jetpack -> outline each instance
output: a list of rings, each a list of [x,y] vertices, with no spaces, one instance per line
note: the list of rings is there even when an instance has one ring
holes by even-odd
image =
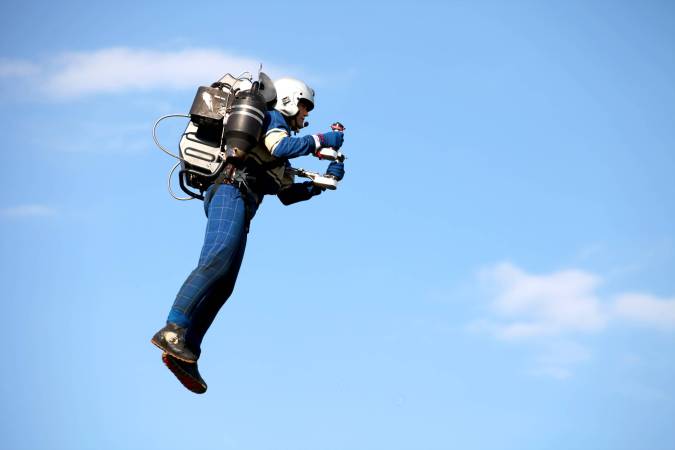
[[[228,73],[209,86],[199,86],[188,115],[184,114],[171,114],[160,117],[155,123],[153,129],[153,138],[156,145],[163,151],[179,161],[171,169],[168,176],[168,190],[172,197],[178,200],[204,199],[203,194],[209,186],[215,182],[227,162],[241,161],[245,156],[258,142],[261,136],[265,112],[275,107],[277,96],[273,81],[264,72],[260,71],[256,82],[252,80],[252,75],[247,72],[237,77]],[[180,139],[178,147],[179,151],[177,155],[173,153],[160,144],[157,137],[157,128],[160,122],[169,117],[181,117],[190,119]],[[328,176],[300,169],[293,169],[293,174],[311,179],[315,185],[328,189],[336,189],[338,181]],[[317,155],[320,159],[343,160],[344,155],[332,149],[323,149],[321,154]],[[173,173],[179,168],[178,177],[181,188],[189,197],[177,197],[172,188]]]

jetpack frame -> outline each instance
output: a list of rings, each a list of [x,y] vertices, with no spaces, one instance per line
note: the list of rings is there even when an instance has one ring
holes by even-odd
[[[258,80],[254,82],[250,73],[246,72],[236,77],[228,73],[209,86],[199,86],[193,102],[189,114],[171,114],[160,117],[155,123],[153,129],[153,138],[156,145],[164,152],[178,160],[169,172],[167,184],[169,192],[174,199],[181,200],[204,199],[204,193],[217,179],[228,162],[236,165],[258,142],[261,137],[265,111],[274,109],[278,97],[271,77],[259,70]],[[178,155],[163,147],[157,139],[157,126],[168,117],[180,117],[190,119],[180,139]],[[309,178],[315,185],[323,189],[336,190],[339,181],[329,175],[324,175],[295,167],[290,172],[294,175]],[[342,162],[347,157],[336,149],[324,148],[314,155],[319,159]],[[178,175],[180,188],[189,197],[177,197],[172,188],[172,179],[174,172],[180,167]],[[334,131],[344,131],[344,126],[336,121],[330,128]]]
[[[260,71],[258,75],[258,81],[252,81],[252,76],[249,72],[236,77],[228,73],[210,86],[199,86],[188,115],[182,114],[171,114],[158,118],[153,128],[153,138],[157,146],[166,153],[179,160],[170,171],[168,179],[168,188],[171,195],[178,200],[204,199],[203,193],[217,179],[228,160],[241,158],[256,145],[262,132],[265,110],[273,108],[276,102],[276,92],[273,82],[265,73]],[[182,117],[190,119],[179,143],[179,154],[175,155],[160,144],[157,138],[156,131],[160,122],[169,117]],[[189,197],[177,197],[171,186],[171,180],[174,172],[180,166],[178,176],[181,189]]]

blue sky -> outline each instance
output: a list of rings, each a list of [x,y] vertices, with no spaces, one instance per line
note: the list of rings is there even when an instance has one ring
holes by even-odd
[[[675,303],[675,9],[670,2],[456,2],[374,3],[260,2],[245,8],[225,2],[110,2],[27,2],[0,6],[0,121],[4,138],[0,238],[6,354],[1,360],[2,418],[0,444],[6,449],[467,449],[674,449]],[[336,119],[346,124],[347,175],[338,190],[289,208],[268,197],[253,222],[239,283],[205,340],[200,367],[210,389],[203,397],[186,392],[163,366],[149,339],[162,324],[178,288],[197,260],[205,224],[200,202],[176,202],[166,191],[166,177],[173,161],[153,145],[150,128],[159,115],[188,112],[197,86],[212,82],[227,72],[256,71],[261,62],[272,77],[293,76],[305,79],[318,92],[308,131],[323,131]],[[159,135],[165,145],[175,147],[185,122],[162,123]],[[323,164],[305,157],[296,165],[319,170]]]

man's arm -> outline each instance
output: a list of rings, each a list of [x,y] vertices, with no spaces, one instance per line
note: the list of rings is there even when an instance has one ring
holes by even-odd
[[[288,205],[302,201],[305,201],[313,197],[322,193],[324,189],[315,185],[312,181],[307,181],[302,183],[294,183],[278,192],[278,197],[284,205]],[[333,161],[329,165],[325,174],[333,177],[339,181],[345,176],[344,163]],[[291,167],[289,163],[287,167]]]
[[[314,196],[318,195],[324,190],[314,185],[312,181],[308,181],[301,183],[294,183],[279,191],[277,195],[280,201],[285,205],[290,205],[299,202],[308,200]]]
[[[266,114],[264,143],[269,152],[275,157],[283,159],[290,159],[311,154],[316,151],[316,143],[313,136],[291,137],[289,127],[282,115],[277,111],[272,110]]]
[[[340,148],[343,141],[343,133],[334,131],[299,137],[291,137],[289,127],[282,115],[277,111],[270,111],[266,113],[264,145],[272,155],[278,158],[289,159],[316,153],[320,149],[324,147],[329,147]]]

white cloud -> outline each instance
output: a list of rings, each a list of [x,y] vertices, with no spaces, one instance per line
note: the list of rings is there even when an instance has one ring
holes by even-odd
[[[656,327],[662,329],[675,329],[675,299],[660,299],[651,295],[636,293],[626,293],[616,297],[613,307],[613,312],[617,317],[638,323],[643,325]]]
[[[100,92],[118,92],[126,90],[144,90],[162,88],[191,88],[213,81],[228,71],[237,75],[245,71],[255,71],[259,65],[259,61],[253,59],[236,57],[219,51],[198,49],[169,52],[162,52],[121,48],[111,48],[89,53],[73,53],[62,56],[59,62],[60,68],[47,82],[47,86],[60,96],[72,96]]]
[[[35,75],[40,77],[40,85],[48,95],[60,98],[67,98],[100,93],[117,93],[127,91],[176,89],[194,89],[198,86],[211,83],[226,73],[238,75],[244,72],[256,72],[262,61],[255,58],[238,56],[214,49],[190,49],[168,52],[119,47],[96,50],[92,52],[74,52],[58,55],[51,60],[38,63],[21,61],[0,60],[0,76],[4,73],[30,78]],[[265,62],[263,69],[270,74],[279,69]]]
[[[599,330],[605,327],[608,318],[603,312],[599,300],[594,292],[600,281],[596,276],[579,270],[566,270],[547,275],[537,275],[529,274],[509,263],[502,263],[482,271],[480,278],[496,293],[490,305],[494,317],[489,321],[491,330],[499,337],[506,339],[557,335],[574,331],[590,332]]]
[[[0,216],[8,218],[40,217],[54,216],[56,214],[56,210],[49,206],[37,204],[25,204],[27,205],[22,205],[0,209]]]
[[[559,379],[570,378],[575,367],[591,358],[590,350],[569,339],[577,339],[580,334],[599,333],[610,325],[617,326],[630,322],[659,330],[675,330],[675,298],[665,299],[642,293],[626,293],[602,299],[596,290],[603,280],[597,275],[578,269],[563,270],[547,274],[532,274],[510,263],[501,263],[480,271],[479,278],[490,294],[487,315],[469,324],[468,330],[489,334],[498,339],[513,342],[526,342],[544,347],[532,373]]]

